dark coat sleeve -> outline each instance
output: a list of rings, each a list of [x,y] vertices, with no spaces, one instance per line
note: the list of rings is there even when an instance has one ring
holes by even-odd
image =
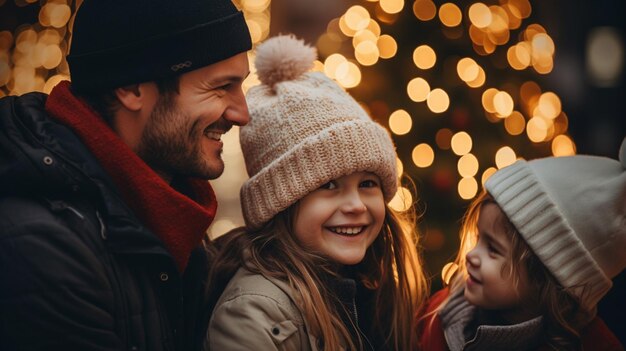
[[[123,350],[124,346],[116,333],[114,300],[111,287],[99,253],[90,248],[78,233],[68,228],[65,224],[46,209],[26,200],[0,201],[0,350]]]

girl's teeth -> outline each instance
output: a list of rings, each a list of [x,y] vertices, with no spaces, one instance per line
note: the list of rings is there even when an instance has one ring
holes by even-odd
[[[350,235],[354,235],[358,234],[362,231],[364,227],[360,226],[362,227],[334,227],[328,228],[332,231],[338,234]]]

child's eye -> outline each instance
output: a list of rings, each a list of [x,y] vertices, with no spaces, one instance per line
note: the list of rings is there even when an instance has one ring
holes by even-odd
[[[367,188],[378,187],[378,182],[374,180],[365,180],[360,183],[360,186],[363,187]]]
[[[499,252],[492,244],[488,244],[488,249],[489,253],[495,254],[499,254]]]
[[[336,188],[337,187],[334,181],[330,181],[320,186],[320,189],[332,190]]]

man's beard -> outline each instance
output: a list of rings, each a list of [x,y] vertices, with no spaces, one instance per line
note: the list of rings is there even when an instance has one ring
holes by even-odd
[[[162,94],[159,98],[155,107],[143,131],[137,150],[137,155],[157,173],[164,174],[171,178],[178,176],[195,177],[203,179],[214,179],[220,176],[223,172],[224,165],[220,155],[206,155],[202,153],[201,146],[203,131],[198,131],[199,125],[193,123],[193,119],[179,109],[174,99],[174,94]],[[210,162],[209,157],[213,157],[216,161]]]

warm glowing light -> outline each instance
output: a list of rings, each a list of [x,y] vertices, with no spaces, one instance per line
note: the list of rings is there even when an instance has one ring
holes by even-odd
[[[493,98],[493,104],[496,111],[496,115],[501,118],[508,117],[513,112],[514,104],[512,97],[508,93],[504,91],[498,91]]]
[[[339,66],[340,65],[346,62],[347,62],[347,60],[343,55],[339,54],[333,54],[329,56],[325,59],[324,66],[324,71],[327,76],[334,79],[336,76],[336,72]]]
[[[448,262],[443,268],[441,274],[442,280],[445,284],[449,284],[450,281],[454,275],[458,270],[458,266],[457,264],[453,262]]]
[[[418,145],[413,149],[412,154],[412,159],[414,163],[417,167],[424,168],[428,167],[433,164],[434,158],[434,151],[427,143],[423,143]]]
[[[411,192],[407,188],[403,187],[399,187],[396,193],[390,202],[389,205],[391,208],[399,212],[403,212],[411,208],[413,204],[413,198]]]
[[[349,8],[344,15],[346,24],[351,30],[355,31],[359,31],[365,29],[368,25],[370,21],[370,16],[368,11],[364,7],[356,5]]]
[[[384,34],[380,36],[377,41],[377,44],[381,58],[386,59],[392,58],[396,55],[398,46],[394,38],[389,35]]]
[[[379,53],[377,45],[371,41],[364,41],[359,44],[355,49],[355,57],[360,64],[365,66],[369,66],[373,65],[378,61],[379,57]]]
[[[357,31],[353,29],[347,24],[346,20],[346,16],[345,15],[340,17],[339,22],[339,27],[342,33],[347,36],[349,37],[353,37],[356,33]]]
[[[478,189],[478,185],[476,180],[472,176],[467,178],[463,178],[459,181],[458,186],[458,192],[461,198],[467,200],[472,199],[477,193]]]
[[[504,123],[506,131],[511,135],[520,135],[525,130],[526,122],[524,116],[518,111],[514,111],[505,119]]]
[[[378,36],[374,33],[368,29],[364,29],[359,31],[354,35],[352,42],[355,48],[360,44],[368,41],[374,43],[376,43],[378,39]]]
[[[400,158],[396,157],[396,166],[398,177],[402,177],[402,176],[404,172],[404,166],[402,161]]]
[[[538,143],[546,140],[548,136],[548,126],[545,120],[539,117],[532,117],[527,124],[526,131],[529,139],[533,142]]]
[[[69,20],[71,16],[71,10],[69,6],[65,4],[53,3],[47,3],[45,6],[49,8],[47,13],[49,18],[49,22],[51,26],[57,28],[61,28],[65,26]]]
[[[494,99],[495,95],[499,92],[497,89],[493,88],[489,88],[484,91],[482,95],[481,100],[483,107],[487,112],[491,113],[495,113],[496,111],[494,104]]]
[[[450,129],[446,128],[441,128],[436,134],[436,142],[438,147],[443,150],[447,150],[450,149],[451,145],[451,139],[453,135],[453,133]]]
[[[376,37],[380,37],[381,33],[381,28],[379,24],[373,19],[370,19],[368,26],[367,25],[366,29],[373,33]]]
[[[427,69],[431,68],[435,65],[436,61],[436,54],[434,50],[430,46],[426,45],[421,45],[414,50],[413,55],[413,60],[416,66],[421,69]]]
[[[469,153],[464,155],[458,160],[457,165],[457,169],[460,175],[465,178],[468,177],[472,177],[476,175],[478,171],[479,165],[478,160],[473,154]]]
[[[496,166],[500,169],[509,165],[513,164],[516,160],[516,156],[515,151],[511,148],[507,146],[501,148],[496,152],[495,159]]]
[[[462,17],[462,12],[456,4],[452,3],[446,3],[440,6],[439,13],[439,18],[444,25],[448,27],[453,27],[457,26],[461,23]]]
[[[246,19],[246,23],[249,29],[250,35],[253,43],[257,43],[261,41],[263,37],[263,30],[260,24],[255,21],[252,19]]]
[[[352,88],[356,86],[360,83],[362,75],[360,70],[357,65],[351,62],[342,62],[337,68],[335,74],[335,78],[339,84],[345,88]]]
[[[467,154],[471,151],[473,142],[469,134],[465,132],[458,132],[452,136],[451,141],[451,145],[453,152],[457,155],[461,156]]]
[[[529,46],[526,42],[522,42],[509,48],[507,52],[507,59],[509,64],[513,69],[518,70],[522,70],[526,68],[530,65],[531,61],[531,55]]]
[[[478,77],[480,68],[476,62],[472,59],[468,57],[466,57],[459,60],[457,64],[457,72],[459,76],[462,80],[466,82],[475,80]]]
[[[490,176],[494,174],[497,170],[495,167],[490,167],[484,171],[481,178],[481,183],[483,187],[485,183]]]
[[[428,95],[427,100],[427,105],[432,112],[437,113],[443,113],[448,109],[450,102],[448,94],[442,89],[436,88],[431,91]]]
[[[407,134],[411,130],[412,126],[412,121],[411,117],[407,111],[400,109],[392,113],[389,118],[389,126],[392,132],[397,135],[402,135]]]
[[[469,87],[476,88],[483,86],[486,80],[486,76],[485,71],[481,68],[483,67],[478,66],[479,72],[478,71],[478,76],[474,80],[466,82],[466,83]]]
[[[404,0],[380,0],[379,4],[383,11],[390,14],[394,14],[398,13],[403,9],[404,5]]]
[[[423,21],[427,21],[431,20],[436,16],[437,10],[436,6],[432,0],[416,0],[413,5],[413,13],[419,20]]]
[[[479,28],[485,28],[491,24],[492,20],[492,15],[490,9],[484,4],[479,2],[471,5],[469,9],[469,19],[473,25]]]
[[[541,115],[547,118],[551,119],[555,119],[561,112],[561,102],[559,98],[555,93],[551,92],[546,92],[541,95],[539,99],[538,105],[538,109],[540,110]]]
[[[555,137],[552,141],[551,147],[553,155],[558,157],[561,156],[571,156],[576,154],[576,147],[573,141],[567,136],[562,134]]]
[[[561,112],[553,122],[554,122],[554,131],[555,135],[567,133],[569,122],[569,120],[567,116],[564,112]]]
[[[420,77],[412,79],[407,86],[407,92],[410,99],[416,102],[422,102],[426,100],[430,91],[430,87],[427,81]]]
[[[44,47],[42,54],[42,61],[41,63],[44,68],[49,69],[53,69],[57,67],[61,62],[63,58],[63,53],[58,45],[48,45]]]
[[[550,55],[554,55],[555,49],[555,45],[551,37],[546,33],[536,33],[532,38],[531,42],[532,50],[541,52]]]

